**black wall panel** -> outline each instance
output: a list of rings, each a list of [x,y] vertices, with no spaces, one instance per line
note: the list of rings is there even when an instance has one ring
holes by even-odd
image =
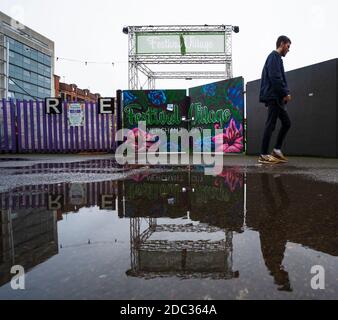
[[[286,138],[283,148],[284,153],[288,155],[307,156],[338,157],[338,131],[337,127],[338,119],[338,59],[335,59],[324,62],[287,72],[286,74],[289,86],[293,99],[287,106],[288,112],[291,120],[292,126]],[[260,153],[260,149],[264,126],[267,114],[267,109],[263,104],[259,103],[259,98],[260,80],[256,80],[247,83],[246,89],[247,127],[247,154],[256,155]],[[278,124],[271,140],[270,147],[271,151],[274,146],[280,125]]]

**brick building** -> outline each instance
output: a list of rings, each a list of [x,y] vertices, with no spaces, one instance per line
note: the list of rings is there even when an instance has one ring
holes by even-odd
[[[72,84],[68,84],[61,82],[60,81],[60,77],[56,75],[54,75],[55,93],[55,97],[60,97],[64,100],[69,101],[86,102],[84,101],[91,102],[97,102],[97,99],[100,98],[100,94],[96,93],[92,93],[87,89],[81,89],[76,86],[78,85]]]

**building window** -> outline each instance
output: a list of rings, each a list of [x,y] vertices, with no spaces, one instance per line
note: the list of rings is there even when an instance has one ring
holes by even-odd
[[[31,64],[31,60],[29,58],[23,57],[23,60],[24,64],[30,65]]]
[[[42,52],[38,52],[38,60],[37,58],[38,62],[43,63],[44,61],[44,54]]]
[[[37,50],[33,49],[31,49],[31,51],[30,55],[31,59],[37,60]]]
[[[14,46],[15,42],[15,40],[9,37],[7,37],[9,44]]]
[[[23,55],[28,56],[26,57],[30,57],[30,51],[31,51],[29,47],[24,45],[23,48]]]
[[[31,90],[31,85],[29,83],[25,82],[23,84],[24,89],[27,90]]]
[[[29,77],[30,79],[31,75],[31,72],[26,70],[23,70],[23,76],[25,77]]]
[[[44,63],[49,66],[51,65],[51,57],[47,55],[44,55]]]

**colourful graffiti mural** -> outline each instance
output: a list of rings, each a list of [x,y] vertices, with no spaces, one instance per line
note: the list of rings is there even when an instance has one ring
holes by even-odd
[[[239,153],[244,152],[244,132],[243,128],[244,114],[244,98],[243,94],[244,82],[244,78],[241,77],[213,83],[189,89],[189,95],[191,100],[191,104],[188,112],[188,116],[191,120],[189,129],[194,128],[201,130],[206,129],[210,129],[210,136],[201,135],[201,139],[194,141],[194,148],[203,151],[209,151],[214,150],[217,152],[232,153]],[[223,146],[215,150],[215,143],[218,137],[223,139]],[[215,136],[215,129],[223,129],[223,134]]]
[[[169,133],[183,128],[193,132],[195,128],[199,134],[193,137],[191,146],[196,151],[208,152],[213,151],[224,153],[244,153],[244,132],[243,128],[244,114],[244,101],[243,92],[244,82],[243,77],[231,79],[188,89],[190,97],[186,97],[186,90],[133,90],[123,91],[123,127],[131,129],[134,136],[141,139],[130,140],[135,142],[131,143],[134,148],[141,151],[146,151],[156,142],[159,147],[165,145],[168,151],[181,151],[181,144],[176,140],[170,141]],[[147,132],[143,132],[140,128],[136,128],[139,121],[146,121]],[[167,134],[167,139],[158,136],[160,128]],[[146,141],[141,146],[138,140]],[[215,143],[222,140],[222,145]],[[210,129],[206,132],[202,130]]]
[[[186,117],[187,107],[186,90],[128,90],[123,92],[123,127],[126,128],[131,129],[135,137],[135,143],[132,147],[142,149],[139,151],[144,151],[150,147],[156,141],[160,147],[166,144],[164,147],[168,150],[175,151],[179,150],[178,144],[173,145],[173,143],[169,140],[161,142],[156,136],[159,129],[161,129],[168,133],[172,130],[177,130],[181,128],[185,128],[187,124],[182,118]],[[143,132],[141,129],[137,128],[139,121],[146,121],[147,132]],[[144,146],[139,145],[136,138],[139,137],[147,139]]]

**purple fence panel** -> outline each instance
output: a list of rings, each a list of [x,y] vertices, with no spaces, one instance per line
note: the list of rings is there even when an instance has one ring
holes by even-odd
[[[89,112],[88,112],[90,105],[91,104],[86,102],[85,105],[85,126],[86,130],[84,131],[86,131],[85,138],[86,142],[85,146],[86,150],[89,150]]]
[[[5,99],[3,99],[1,100],[0,109],[0,152],[4,152],[5,150],[5,141],[4,137],[3,122],[4,122],[3,111],[5,104]],[[0,207],[1,209],[1,204]]]
[[[15,111],[16,113],[15,107],[14,105],[9,103],[10,113],[10,122],[11,130],[10,128],[11,141],[10,150],[13,152],[17,152],[17,140],[16,122],[16,118]]]
[[[42,109],[41,111],[41,105],[39,101],[37,101],[36,104],[36,110],[37,132],[36,130],[37,136],[37,151],[40,152],[42,151],[42,137],[41,132],[42,118],[42,114],[44,110]]]
[[[72,126],[68,127],[71,129],[69,129],[70,139],[70,149],[69,149],[72,153],[74,150],[74,127]]]
[[[100,127],[100,115],[98,113],[98,105],[96,104],[94,104],[95,106],[96,125],[96,149],[99,150],[101,149],[101,144]]]
[[[107,139],[106,138],[107,144],[107,151],[110,151],[111,150],[110,141],[110,124],[109,126],[110,121],[109,120],[111,119],[111,115],[107,115],[105,118],[106,123],[105,128],[106,128],[105,132]]]
[[[101,147],[102,145],[102,151],[106,151],[107,149],[107,148],[105,144],[105,117],[109,115],[101,114],[98,116],[100,117],[101,127],[102,144]]]
[[[23,116],[24,124],[23,128],[24,128],[23,132],[24,136],[24,147],[23,149],[26,153],[29,149],[29,135],[28,118],[28,109],[27,102],[25,99],[23,102]]]
[[[43,102],[42,105],[43,129],[43,146],[42,148],[44,152],[48,151],[48,147],[47,132],[47,118],[46,111],[45,102]]]
[[[79,127],[77,126],[75,126],[75,131],[74,129],[75,133],[75,151],[78,152],[79,150]]]
[[[80,128],[80,150],[83,151],[85,150],[85,142],[84,131],[85,121],[82,126]],[[84,105],[85,110],[86,109],[86,105]],[[83,110],[84,112],[86,111],[84,110]]]
[[[17,148],[18,152],[22,152],[23,148],[23,126],[23,111],[21,106],[22,106],[19,101],[16,101],[17,117],[17,138],[18,136]],[[13,103],[13,101],[10,102]]]
[[[115,125],[115,121],[116,119],[114,113],[111,117],[110,122],[111,126],[109,130],[109,134],[111,138],[110,149],[113,151],[115,151],[116,146],[115,143],[115,130],[116,126]]]
[[[84,120],[82,125],[78,125],[70,126],[68,113],[69,109],[69,105],[65,102],[63,106],[61,114],[46,114],[45,105],[44,101],[25,101],[13,100],[7,101],[3,99],[0,102],[0,152],[67,152],[90,151],[110,151],[115,149],[115,118],[113,114],[98,114],[98,104],[91,102],[87,102],[82,105]]]
[[[64,127],[64,131],[65,145],[64,149],[67,153],[69,150],[69,137],[68,122],[67,111],[68,109],[67,104],[68,103],[64,102],[63,107],[63,111]]]
[[[59,151],[62,152],[64,151],[63,136],[64,136],[63,131],[63,120],[62,113],[61,113],[57,115],[58,121],[58,130],[59,136],[58,134],[59,142]]]
[[[2,104],[2,109],[3,127],[3,143],[0,144],[3,145],[3,150],[7,152],[9,151],[9,139],[8,128],[9,130],[8,121],[9,112],[8,108],[8,104],[6,102]]]
[[[47,120],[48,136],[48,151],[51,152],[53,151],[53,138],[52,121],[52,115],[48,114],[47,115]]]
[[[95,146],[95,135],[94,114],[95,114],[94,112],[94,108],[95,104],[91,103],[90,114],[91,112],[91,141],[92,145],[91,146],[91,150],[95,150],[96,149]]]
[[[55,114],[50,117],[52,117],[53,127],[53,151],[56,152],[59,150],[58,137],[58,118],[59,118],[57,114]]]
[[[29,104],[30,122],[30,133],[31,143],[31,147],[29,151],[35,151],[35,123],[34,110],[36,107],[36,105],[34,109],[33,101],[30,101]]]

